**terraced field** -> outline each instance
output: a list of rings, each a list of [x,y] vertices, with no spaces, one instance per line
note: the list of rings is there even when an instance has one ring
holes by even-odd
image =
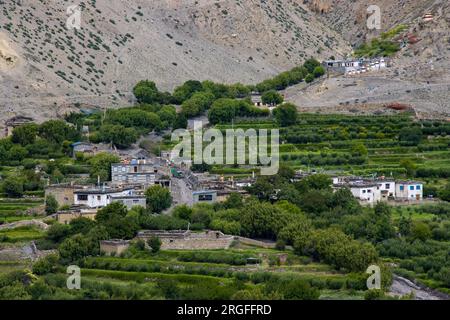
[[[416,178],[430,178],[447,179],[450,175],[450,124],[446,122],[432,121],[416,121],[410,114],[400,114],[392,116],[360,116],[338,115],[300,114],[298,124],[280,129],[281,140],[280,151],[281,162],[295,169],[307,170],[311,169],[331,171],[338,171],[345,174],[367,175],[371,174],[400,176],[408,174],[412,178],[411,173],[405,168],[404,161],[412,161]],[[259,122],[246,122],[234,124],[233,129],[241,128],[245,130],[250,128],[259,129],[279,128],[272,119]],[[224,167],[213,168],[213,173],[234,174],[251,174],[253,169]],[[417,128],[422,131],[422,136],[416,141],[411,141],[400,138],[405,128]],[[221,125],[216,127],[222,130],[231,129],[232,125]]]
[[[104,284],[123,287],[132,285],[145,291],[154,298],[158,296],[158,291],[161,298],[167,297],[167,292],[161,292],[161,283],[169,283],[174,287],[189,292],[189,298],[198,299],[204,298],[213,299],[230,298],[239,290],[254,290],[263,289],[267,283],[276,279],[296,279],[305,281],[315,288],[320,290],[321,298],[332,299],[346,297],[350,299],[363,299],[364,293],[365,279],[363,275],[338,273],[328,265],[311,262],[309,258],[297,256],[290,252],[267,249],[232,249],[230,250],[212,250],[202,251],[200,256],[197,251],[164,251],[156,254],[146,253],[133,254],[129,253],[122,257],[89,257],[84,260],[81,266],[82,281],[97,285]],[[206,256],[215,257],[219,256],[236,258],[227,263],[221,262],[214,263],[202,261]],[[260,259],[259,263],[255,264],[242,262],[241,257]],[[279,255],[286,255],[287,259],[285,264],[279,265]],[[200,286],[205,290],[194,290],[192,286]]]
[[[32,199],[0,199],[0,224],[16,222],[16,221],[29,220],[37,218],[32,215],[26,215],[26,210],[40,206],[44,203],[41,199],[36,200]]]

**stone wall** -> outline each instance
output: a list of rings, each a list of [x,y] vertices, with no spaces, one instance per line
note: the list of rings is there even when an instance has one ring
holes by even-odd
[[[228,249],[234,240],[233,235],[228,237],[220,238],[197,238],[175,239],[170,239],[166,238],[161,240],[162,243],[161,248],[163,250],[189,250],[224,249]]]

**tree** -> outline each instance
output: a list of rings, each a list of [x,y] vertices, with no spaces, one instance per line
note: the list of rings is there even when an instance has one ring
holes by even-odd
[[[150,246],[152,253],[156,253],[160,250],[162,242],[161,241],[158,237],[151,237],[148,241],[148,245]]]
[[[418,145],[421,141],[423,138],[423,133],[421,128],[417,127],[405,127],[400,130],[399,135],[399,141],[408,143],[412,145]]]
[[[127,128],[121,125],[104,124],[106,125],[101,126],[99,133],[101,140],[105,142],[114,144],[117,148],[122,149],[130,147],[134,143],[135,143],[139,136],[137,131],[133,128]]]
[[[47,215],[53,214],[57,212],[59,205],[57,201],[54,196],[50,194],[49,196],[48,194],[45,200],[45,211]]]
[[[89,242],[87,238],[80,234],[79,234],[69,238],[65,239],[58,248],[59,255],[62,263],[68,263],[77,261],[89,255],[90,251]]]
[[[318,78],[324,75],[325,74],[325,70],[323,66],[318,66],[314,68],[313,73],[314,77],[317,78]]]
[[[182,105],[182,111],[188,118],[196,116],[201,114],[210,108],[215,99],[215,97],[212,93],[208,92],[198,92],[194,94],[189,99],[184,101]]]
[[[283,96],[273,89],[262,94],[262,101],[264,104],[273,105],[277,105],[281,104],[284,100]]]
[[[407,176],[411,177],[415,176],[417,166],[412,160],[408,159],[404,159],[400,161],[399,165],[406,170],[406,172]]]
[[[438,192],[438,195],[440,199],[445,201],[450,202],[450,183],[448,183],[443,189]]]
[[[150,104],[155,103],[160,103],[162,99],[162,95],[161,94],[157,88],[155,83],[152,81],[147,80],[143,80],[143,81],[138,82],[134,88],[133,89],[133,93],[140,104],[141,103],[146,103]]]
[[[160,213],[164,210],[170,207],[172,203],[172,197],[168,189],[158,185],[156,185],[147,189],[145,193],[147,199],[147,203],[149,210],[156,213]]]
[[[308,74],[305,78],[305,82],[308,83],[312,83],[314,80],[314,75],[312,74]]]
[[[56,254],[51,254],[41,258],[33,264],[32,270],[34,274],[39,275],[43,275],[49,273],[53,271],[56,271],[57,267],[58,257]]]
[[[64,240],[64,239],[70,235],[70,226],[58,223],[57,223],[51,225],[47,232],[47,234],[46,238],[51,241],[55,243],[59,243]]]
[[[298,113],[297,108],[294,104],[287,103],[277,107],[273,112],[279,124],[284,127],[287,126],[294,125],[297,121],[297,117]]]
[[[192,208],[191,208],[186,205],[180,205],[176,207],[175,207],[172,213],[173,216],[180,219],[184,220],[191,221],[192,215]]]
[[[36,124],[32,123],[30,124],[25,124],[18,127],[14,128],[11,139],[12,142],[15,143],[25,146],[29,144],[33,144],[35,142],[38,131],[38,127]]]
[[[2,186],[3,184],[3,189],[4,193],[6,193],[8,197],[18,198],[22,196],[24,191],[23,186],[23,182],[21,178],[13,176],[10,176],[4,180]]]
[[[412,239],[417,240],[426,241],[426,240],[431,238],[432,234],[430,227],[426,223],[422,222],[415,222],[412,227],[411,234]]]
[[[203,88],[202,83],[196,80],[188,80],[182,85],[178,87],[174,90],[173,96],[179,104],[181,104],[185,101],[192,97],[195,93],[203,90]]]
[[[307,69],[309,73],[313,73],[316,67],[317,67],[321,66],[320,62],[317,60],[313,58],[309,58],[311,59],[306,60],[303,66]]]
[[[91,166],[90,173],[91,179],[96,180],[99,176],[101,181],[111,181],[111,164],[120,162],[120,158],[118,156],[108,153],[104,152],[96,155],[89,159],[87,163]]]
[[[363,143],[355,143],[357,144],[353,144],[351,151],[351,152],[353,155],[366,157],[368,155],[368,151],[366,147]]]
[[[100,225],[105,227],[107,232],[110,237],[118,239],[130,239],[134,237],[139,227],[135,219],[132,217],[127,216],[128,211],[122,203],[114,202],[103,208],[98,211],[96,216],[96,220]]]
[[[65,140],[70,141],[75,141],[80,139],[80,135],[78,131],[72,126],[68,125],[65,121],[61,120],[50,120],[41,124],[39,128],[39,135],[50,142],[58,144],[62,144]]]

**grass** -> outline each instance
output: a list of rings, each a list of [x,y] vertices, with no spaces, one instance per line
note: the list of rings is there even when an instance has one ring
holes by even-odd
[[[0,233],[0,239],[3,239],[0,242],[14,242],[12,243],[23,241],[28,241],[36,239],[42,238],[45,236],[45,232],[39,229],[32,227],[21,227],[23,228],[19,228],[8,230],[1,230]]]

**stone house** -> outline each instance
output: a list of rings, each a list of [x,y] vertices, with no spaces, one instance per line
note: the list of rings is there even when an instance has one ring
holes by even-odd
[[[124,252],[128,249],[130,245],[130,241],[128,240],[112,239],[110,240],[106,240],[100,241],[100,252],[105,254],[109,256],[113,255],[118,256]]]

